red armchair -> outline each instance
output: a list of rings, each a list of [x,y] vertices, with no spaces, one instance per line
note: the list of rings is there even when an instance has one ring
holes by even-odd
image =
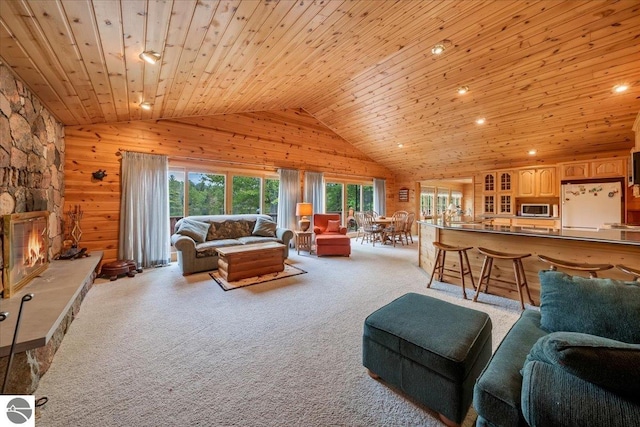
[[[336,255],[349,256],[351,251],[350,246],[351,239],[346,235],[347,230],[346,227],[340,225],[340,214],[315,214],[313,217],[313,230],[315,234],[316,252],[317,256],[332,255]]]

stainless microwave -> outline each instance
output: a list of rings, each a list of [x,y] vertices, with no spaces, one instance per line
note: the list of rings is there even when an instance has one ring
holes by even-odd
[[[521,206],[521,216],[549,217],[551,217],[551,205],[547,204],[543,204],[523,203]]]

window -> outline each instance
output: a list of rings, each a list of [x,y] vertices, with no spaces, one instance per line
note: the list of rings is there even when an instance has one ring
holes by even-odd
[[[422,214],[425,218],[432,216],[436,214],[435,209],[435,187],[422,187],[421,190],[421,197],[420,201]]]
[[[261,199],[260,195],[261,189],[261,179],[257,177],[242,176],[236,175],[232,177],[232,214],[253,214],[261,212]]]
[[[325,185],[325,213],[337,213],[342,215],[343,211],[343,193],[342,195],[343,187],[343,183],[327,182]]]
[[[184,209],[185,183],[184,185],[185,177],[185,171],[169,170],[169,195],[170,213],[170,217],[178,217],[180,218],[184,216]]]
[[[279,195],[279,179],[266,178],[264,179],[263,204],[263,210],[260,212],[270,215],[277,222],[277,218]]]
[[[202,215],[225,214],[225,189],[226,179],[225,175],[212,174],[208,173],[189,172],[188,209],[187,215]]]
[[[348,231],[356,231],[357,229],[354,213],[360,211],[369,211],[373,210],[373,185],[369,185],[346,183],[346,206],[347,210],[346,221],[346,226]]]

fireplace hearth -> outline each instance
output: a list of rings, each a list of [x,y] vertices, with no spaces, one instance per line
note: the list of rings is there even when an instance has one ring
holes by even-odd
[[[50,212],[45,211],[18,213],[3,216],[3,266],[3,298],[9,298],[47,268],[49,264],[48,250],[49,246],[48,217]]]

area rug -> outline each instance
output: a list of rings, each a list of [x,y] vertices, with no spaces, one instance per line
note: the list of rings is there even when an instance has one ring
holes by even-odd
[[[209,274],[223,290],[227,291],[253,285],[266,282],[307,273],[307,272],[303,270],[285,263],[283,271],[279,272],[266,274],[252,277],[230,282],[220,276],[218,270],[209,273]]]

